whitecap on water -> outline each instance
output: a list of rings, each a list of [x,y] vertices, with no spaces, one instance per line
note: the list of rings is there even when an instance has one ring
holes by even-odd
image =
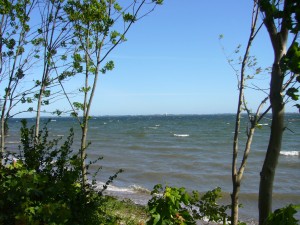
[[[147,127],[150,129],[157,129],[159,127]]]
[[[189,134],[172,134],[176,137],[189,137]]]
[[[289,156],[299,156],[299,151],[280,151],[280,155]]]
[[[146,188],[143,187],[139,185],[130,185],[129,188],[136,192],[141,193],[149,194],[152,192]]]

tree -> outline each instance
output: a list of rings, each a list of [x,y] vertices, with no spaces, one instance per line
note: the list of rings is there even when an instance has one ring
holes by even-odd
[[[38,7],[40,15],[41,22],[37,31],[38,34],[36,38],[32,40],[33,45],[41,48],[36,56],[37,58],[42,59],[42,73],[40,80],[36,79],[36,85],[38,90],[34,97],[37,101],[35,132],[37,138],[40,128],[41,107],[44,105],[49,105],[49,96],[53,100],[55,95],[53,88],[56,84],[61,83],[64,77],[58,75],[59,70],[65,71],[68,67],[68,63],[65,63],[68,49],[68,41],[72,38],[70,26],[70,22],[63,8],[65,5],[65,1],[55,1],[45,0],[40,2]]]
[[[285,1],[281,5],[282,1],[257,1],[255,0],[252,21],[251,31],[245,53],[240,63],[241,67],[240,71],[236,70],[230,59],[228,61],[237,74],[240,73],[239,84],[239,91],[238,108],[237,112],[233,148],[232,175],[233,189],[232,196],[232,224],[238,224],[238,196],[245,167],[253,139],[255,130],[260,120],[272,109],[272,122],[269,143],[265,160],[262,170],[259,194],[259,198],[260,224],[263,224],[267,217],[272,211],[272,200],[273,184],[277,162],[281,147],[282,134],[285,128],[284,123],[284,106],[290,99],[294,100],[298,100],[299,78],[299,68],[300,56],[299,45],[297,41],[299,26],[299,3],[291,1]],[[255,26],[259,10],[261,10],[264,18],[263,22],[267,28],[271,40],[275,55],[271,74],[270,91],[265,99],[262,100],[255,113],[251,113],[247,105],[244,90],[247,87],[245,81],[249,79],[245,72],[245,67],[254,67],[256,63],[253,57],[249,56],[250,47],[256,35]],[[237,164],[239,144],[239,135],[242,110],[248,114],[248,121],[247,133],[243,157],[239,168],[237,168]],[[290,34],[293,38],[287,52],[287,39]],[[270,98],[270,105],[261,113],[262,107]],[[259,66],[258,68],[254,68],[255,74],[259,74],[262,70]],[[240,52],[240,45],[235,52]],[[262,89],[255,87],[255,89],[262,90]],[[299,108],[299,104],[294,105]]]
[[[54,1],[46,0],[38,2],[34,0],[30,2],[26,0],[11,1],[3,0],[1,4],[0,43],[0,82],[7,81],[4,97],[1,101],[1,159],[5,148],[5,127],[7,120],[11,117],[10,113],[13,107],[20,103],[37,103],[36,108],[30,107],[27,111],[36,113],[35,135],[38,136],[40,128],[40,120],[43,106],[49,105],[51,100],[58,96],[61,90],[68,101],[71,101],[62,81],[66,78],[81,74],[85,76],[84,85],[78,90],[83,96],[83,103],[75,102],[71,104],[73,113],[77,118],[82,130],[81,145],[82,173],[84,184],[86,180],[86,167],[84,162],[86,157],[88,122],[93,99],[99,75],[113,69],[114,65],[112,61],[106,61],[107,55],[118,45],[126,40],[125,36],[133,23],[152,12],[157,5],[162,4],[162,0],[153,0],[133,1],[122,7],[116,0],[71,0],[67,1],[61,0]],[[21,91],[17,89],[27,70],[35,65],[34,76],[32,86],[26,91]],[[30,15],[35,15],[34,21],[30,20]],[[61,113],[60,109],[55,111]]]
[[[300,49],[297,40],[299,31],[300,9],[300,1],[286,0],[282,1],[278,0],[259,0],[258,3],[263,16],[263,20],[264,24],[267,29],[274,52],[274,58],[271,75],[270,90],[269,95],[272,113],[272,118],[271,131],[267,151],[260,176],[259,199],[259,224],[263,224],[266,220],[268,216],[272,211],[272,201],[273,185],[275,173],[281,148],[282,138],[285,129],[284,120],[284,107],[285,109],[284,91],[296,78],[299,82],[299,77],[298,75],[300,71],[299,60]],[[294,87],[288,89],[287,94],[293,98],[297,99],[296,91]],[[293,37],[290,43],[287,41],[289,36]]]
[[[99,77],[100,74],[104,74],[108,71],[113,69],[114,65],[113,61],[105,61],[107,57],[114,48],[126,40],[125,35],[133,24],[146,15],[153,11],[157,4],[162,4],[162,0],[140,1],[132,1],[128,6],[122,7],[116,0],[86,0],[82,1],[78,0],[70,0],[65,8],[69,18],[72,23],[74,31],[74,37],[73,42],[75,46],[73,56],[73,66],[75,73],[84,75],[84,85],[79,89],[83,96],[83,102],[76,102],[72,103],[73,111],[72,115],[77,118],[81,128],[81,145],[80,150],[82,165],[82,186],[84,187],[87,182],[87,170],[85,162],[86,158],[86,150],[88,146],[87,138],[88,130],[88,122],[90,118],[90,112]],[[146,13],[142,11],[143,5],[150,5],[150,9]],[[122,31],[115,30],[119,27],[125,27]]]
[[[5,135],[6,137],[8,127],[7,122],[11,116],[11,110],[16,104],[20,103],[30,90],[23,91],[19,92],[18,88],[27,71],[29,70],[34,62],[33,56],[35,53],[34,49],[27,50],[28,40],[30,35],[30,28],[28,24],[30,19],[30,15],[36,4],[36,1],[21,0],[17,1],[3,0],[0,5],[0,83],[5,86],[3,99],[1,99],[1,126],[0,157],[1,163],[5,147]]]
[[[257,4],[254,0],[253,12],[252,13],[251,29],[249,37],[243,58],[241,61],[241,69],[236,71],[239,82],[238,88],[239,90],[238,104],[235,123],[235,128],[233,144],[232,172],[232,179],[233,189],[231,195],[231,224],[236,225],[238,224],[239,197],[240,189],[243,176],[246,165],[247,160],[251,149],[251,146],[257,124],[261,119],[260,111],[266,100],[266,99],[262,101],[256,112],[257,113],[252,114],[248,108],[245,99],[245,95],[244,91],[246,87],[246,79],[247,81],[246,71],[247,67],[255,67],[249,55],[251,46],[254,39],[257,33],[256,26],[259,13],[259,9]],[[243,111],[247,112],[250,125],[247,130],[247,134],[243,157],[239,167],[238,166],[239,138],[240,134],[241,120],[241,115]],[[260,73],[260,69],[255,69],[256,73]],[[239,53],[240,45],[236,51]]]
[[[13,113],[13,108],[21,103],[28,105],[37,102],[37,108],[30,107],[24,111],[36,112],[36,134],[39,133],[41,111],[42,106],[48,105],[50,101],[56,98],[58,91],[55,94],[53,90],[58,80],[61,82],[65,77],[56,75],[58,71],[66,67],[62,55],[67,53],[66,45],[71,30],[66,28],[70,23],[66,18],[62,5],[66,2],[62,1],[37,1],[19,0],[17,1],[3,1],[2,7],[0,11],[1,20],[0,65],[0,81],[4,90],[4,96],[1,100],[1,154],[4,154],[5,144],[5,136],[8,130],[8,120],[12,117],[23,112],[22,110]],[[31,74],[33,82],[28,80]]]

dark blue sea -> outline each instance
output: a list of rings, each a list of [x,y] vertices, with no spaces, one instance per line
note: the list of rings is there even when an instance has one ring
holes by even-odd
[[[224,197],[222,203],[230,204],[229,194],[232,190],[231,177],[231,167],[234,125],[235,115],[229,114],[220,114],[216,115],[163,115],[141,116],[108,116],[94,117],[90,120],[88,138],[91,143],[88,149],[88,160],[94,160],[100,156],[104,158],[91,168],[91,173],[101,166],[101,170],[97,177],[99,187],[112,175],[119,169],[124,169],[108,190],[109,194],[130,198],[137,203],[146,204],[149,198],[149,193],[155,184],[159,183],[170,186],[185,187],[188,191],[197,190],[201,192],[205,192],[216,187],[222,187]],[[284,135],[281,154],[276,172],[274,191],[274,209],[284,206],[290,203],[300,204],[300,114],[286,114],[286,129]],[[271,121],[270,116],[267,115],[256,131],[241,188],[241,196],[240,201],[244,206],[240,211],[243,220],[257,220],[257,204],[259,181],[259,175],[267,148]],[[75,128],[75,137],[74,150],[78,150],[80,130],[78,123],[72,118],[52,118],[48,126],[51,138],[66,137],[71,127]],[[16,149],[19,138],[20,119],[13,119],[10,123],[10,135],[8,139],[8,149]],[[241,156],[246,138],[247,120],[245,115],[243,119],[242,128],[240,134],[240,154]],[[30,123],[35,119],[28,119]]]

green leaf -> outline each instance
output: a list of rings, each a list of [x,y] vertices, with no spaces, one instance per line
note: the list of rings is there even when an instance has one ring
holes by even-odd
[[[153,214],[152,216],[154,217],[153,224],[154,225],[155,225],[159,222],[161,217],[160,214],[156,213],[158,214]]]
[[[122,7],[117,3],[114,4],[114,9],[119,12],[122,10]]]
[[[78,102],[74,102],[73,104],[76,109],[79,110],[77,109],[84,110],[84,105],[82,103]]]
[[[26,99],[27,103],[32,103],[32,98],[29,97]]]
[[[23,96],[21,99],[21,103],[24,103],[22,104],[26,103],[26,100]]]
[[[20,54],[24,53],[25,49],[23,48],[25,47],[19,46],[17,48],[17,55],[22,55]]]
[[[61,58],[61,60],[65,61],[66,59],[67,61],[67,55],[62,55]]]
[[[49,90],[44,90],[43,94],[45,97],[49,97],[51,93],[51,91]]]
[[[123,14],[123,18],[124,22],[135,22],[136,20],[135,16],[129,13],[125,13],[127,14]]]
[[[22,79],[25,75],[22,69],[20,68],[18,68],[18,69],[15,76],[19,79]]]
[[[78,113],[74,112],[73,111],[70,115],[73,117],[78,117]]]
[[[6,44],[8,49],[12,50],[14,47],[16,43],[17,42],[13,39],[10,39],[7,44]]]
[[[113,70],[114,66],[114,62],[112,61],[108,61],[110,62],[107,62],[105,66],[99,71],[102,71],[100,72],[104,74],[108,71],[106,70]]]
[[[154,2],[159,5],[162,5],[163,4],[163,0],[152,0],[152,2]]]
[[[83,87],[78,90],[81,92],[82,92],[86,93],[90,91],[91,87],[86,87],[88,88]]]
[[[299,99],[299,95],[295,94],[298,93],[298,89],[294,88],[289,88],[286,93],[286,94],[294,100],[295,100],[295,101]]]

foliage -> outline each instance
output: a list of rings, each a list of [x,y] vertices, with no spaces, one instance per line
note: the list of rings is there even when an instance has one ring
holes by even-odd
[[[84,78],[82,85],[79,89],[82,95],[82,102],[71,102],[66,92],[65,95],[72,107],[71,116],[76,117],[81,128],[81,144],[82,180],[84,187],[87,180],[85,165],[87,142],[88,125],[90,118],[90,112],[100,74],[104,74],[114,69],[114,62],[106,59],[112,50],[120,44],[126,41],[125,36],[133,23],[138,20],[142,10],[141,9],[143,5],[154,5],[150,11],[140,17],[141,18],[149,13],[154,9],[156,5],[162,4],[162,1],[155,0],[149,1],[134,1],[126,7],[122,7],[117,1],[99,0],[68,0],[64,8],[66,14],[74,32],[72,39],[73,46],[72,51],[72,63],[75,75],[80,74]]]
[[[299,43],[297,37],[300,27],[299,23],[300,19],[300,11],[299,9],[300,5],[299,1],[285,1],[284,6],[281,6],[281,1],[276,1],[262,0],[259,1],[260,7],[265,16],[265,22],[274,20],[281,21],[282,25],[289,31],[291,35],[295,35],[291,44],[286,54],[282,57],[280,61],[280,65],[281,69],[284,74],[292,73],[292,77],[296,78],[294,84],[289,87],[286,92],[287,96],[289,96],[292,100],[297,101],[299,98],[298,92],[300,79],[299,80],[300,66],[300,52]],[[294,105],[300,110],[300,104]],[[298,84],[297,88],[294,86]]]
[[[126,200],[118,200],[117,198],[109,196],[105,196],[104,201],[100,208],[101,208],[104,214],[107,218],[111,218],[110,221],[115,223],[118,224],[131,225],[144,224],[147,219],[148,219],[148,215],[147,210],[145,206],[138,205],[133,202],[130,200],[124,199]]]
[[[299,94],[297,94],[299,90],[298,91],[299,87],[294,85],[299,85],[300,81],[299,72],[300,74],[300,49],[299,44],[298,42],[294,42],[289,49],[287,53],[282,59],[280,63],[281,68],[285,73],[289,71],[294,74],[298,74],[298,76],[296,76],[295,83],[295,84],[286,91],[287,96],[289,96],[292,100],[296,101],[299,100]],[[299,109],[300,109],[300,105],[298,104],[294,105]]]
[[[187,193],[185,188],[170,187],[166,186],[163,190],[162,185],[158,184],[154,188],[152,192],[151,191],[152,197],[148,202],[149,212],[151,217],[147,224],[152,225],[159,224],[172,224],[189,225],[196,224],[196,220],[204,220],[208,219],[209,222],[213,222],[227,224],[228,221],[230,221],[230,216],[227,215],[226,211],[232,207],[229,205],[220,205],[216,202],[221,198],[221,189],[219,187],[205,193],[200,197],[199,192],[195,191],[191,194]],[[239,223],[241,225],[245,223]]]
[[[81,170],[80,159],[78,155],[73,153],[71,148],[74,134],[71,128],[70,134],[60,147],[58,145],[59,140],[52,140],[48,141],[48,131],[46,125],[42,131],[38,135],[38,145],[34,146],[34,127],[27,128],[26,121],[22,121],[23,125],[21,130],[22,144],[19,155],[7,155],[5,164],[1,166],[0,175],[0,224],[86,224],[98,224],[102,221],[107,224],[112,219],[103,214],[100,207],[103,201],[102,195],[96,192],[90,184],[83,188],[81,185]],[[17,157],[12,160],[12,157]]]
[[[269,35],[270,41],[272,45],[274,56],[270,82],[270,92],[269,97],[270,103],[270,107],[272,111],[272,121],[269,142],[266,154],[260,175],[259,196],[259,224],[263,224],[266,220],[272,211],[272,196],[275,173],[277,167],[279,155],[281,148],[283,133],[285,129],[284,120],[284,110],[286,102],[290,99],[294,100],[298,100],[299,96],[298,94],[299,84],[299,47],[298,40],[300,15],[299,6],[299,1],[282,0],[259,0],[258,4],[263,17],[263,21]],[[299,108],[299,104],[295,105]]]
[[[157,184],[159,185],[155,185],[153,191],[151,192],[152,198],[148,201],[149,212],[151,217],[147,224],[150,225],[169,225],[176,224],[180,225],[191,224],[196,224],[187,207],[190,203],[191,198],[189,194],[186,192],[185,188],[167,187],[163,188],[161,184]]]
[[[216,201],[222,197],[221,193],[221,189],[222,188],[218,187],[208,192],[206,192],[200,199],[199,193],[194,191],[193,193],[195,202],[192,204],[197,208],[193,210],[194,217],[198,219],[202,219],[206,218],[210,221],[226,224],[228,220],[229,222],[231,218],[227,215],[226,211],[231,208],[231,205],[219,205]]]
[[[1,96],[1,109],[0,116],[1,120],[0,143],[0,155],[1,159],[5,148],[5,135],[7,135],[8,130],[7,121],[12,115],[11,111],[15,104],[20,102],[21,98],[26,95],[27,91],[22,90],[18,90],[19,84],[23,82],[25,76],[27,76],[29,67],[29,61],[33,64],[35,63],[30,55],[30,51],[27,50],[28,44],[28,36],[30,31],[29,22],[29,15],[32,11],[36,2],[35,0],[29,1],[25,0],[13,1],[6,0],[8,1],[1,1],[0,12],[1,17],[0,30],[0,70]]]
[[[276,210],[272,213],[268,217],[266,222],[265,225],[297,225],[298,223],[298,221],[294,216],[300,208],[300,205],[293,205],[291,204],[287,206]]]

